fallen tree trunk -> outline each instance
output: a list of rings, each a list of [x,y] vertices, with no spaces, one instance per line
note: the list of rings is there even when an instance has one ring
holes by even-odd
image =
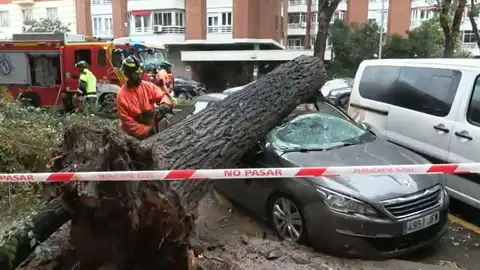
[[[226,168],[232,166],[268,132],[301,103],[312,98],[324,83],[326,76],[323,64],[318,58],[303,56],[282,65],[263,78],[201,112],[150,138],[141,142],[125,135],[120,130],[105,127],[95,128],[85,123],[73,123],[67,126],[65,133],[62,158],[57,160],[56,167],[65,171],[102,171]],[[195,233],[194,224],[198,203],[213,186],[213,181],[209,180],[186,181],[116,182],[69,183],[62,186],[63,198],[71,212],[72,222],[70,241],[76,250],[81,269],[97,269],[106,265],[115,265],[116,269],[187,269],[191,258],[191,252],[187,252],[189,241]]]
[[[44,241],[65,223],[70,219],[69,213],[65,209],[61,198],[56,198],[50,202],[37,213],[31,217],[27,217],[27,220],[23,221],[19,226],[15,226],[12,230],[5,235],[0,250],[0,269],[4,270],[12,268],[17,266],[25,260],[35,248],[38,244]]]

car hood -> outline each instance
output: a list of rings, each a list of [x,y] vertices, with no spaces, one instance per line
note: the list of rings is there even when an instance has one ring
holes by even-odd
[[[420,156],[408,150],[394,144],[385,141],[381,139],[376,140],[365,144],[348,146],[327,151],[315,151],[303,153],[297,152],[293,152],[281,154],[281,161],[283,166],[313,167],[346,166],[390,165],[394,164],[398,165],[413,164],[430,164],[427,160]],[[371,203],[377,203],[382,200],[398,197],[416,192],[430,187],[443,182],[441,175],[408,175],[390,175],[380,176],[358,175],[331,177],[320,177],[306,178],[313,183],[323,186],[341,193],[355,197]]]

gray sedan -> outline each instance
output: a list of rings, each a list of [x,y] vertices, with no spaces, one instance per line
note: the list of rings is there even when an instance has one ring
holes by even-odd
[[[449,200],[443,184],[444,177],[440,175],[395,175],[377,176],[355,175],[334,177],[312,177],[289,179],[264,179],[220,180],[215,184],[218,191],[267,220],[281,239],[287,239],[301,243],[309,242],[315,246],[337,254],[379,258],[397,256],[410,252],[434,243],[446,232]],[[313,105],[302,105],[295,111],[279,126],[271,131],[244,157],[243,164],[247,167],[262,168],[291,167],[309,167],[408,164],[424,164],[429,162],[417,154],[375,136],[367,128],[356,123],[342,111],[324,101],[320,101]]]

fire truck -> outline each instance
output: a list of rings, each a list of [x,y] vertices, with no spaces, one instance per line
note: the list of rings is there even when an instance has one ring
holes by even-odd
[[[130,54],[134,54],[140,58],[144,64],[159,65],[164,62],[168,64],[168,55],[165,47],[157,45],[149,47],[149,45],[133,41],[129,38],[119,38],[112,41],[101,41],[75,34],[27,33],[13,35],[12,40],[0,41],[0,87],[7,91],[15,98],[19,97],[26,98],[32,106],[61,106],[68,110],[75,107],[73,100],[78,85],[79,73],[74,64],[83,60],[89,64],[89,68],[97,78],[97,103],[107,109],[113,109],[116,94],[126,79],[119,70],[122,60]]]

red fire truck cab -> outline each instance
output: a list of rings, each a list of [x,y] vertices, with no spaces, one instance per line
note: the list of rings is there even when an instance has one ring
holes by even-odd
[[[85,36],[75,34],[24,33],[20,34],[14,34],[12,40],[0,42],[0,88],[6,89],[15,98],[21,97],[28,99],[32,106],[60,106],[68,110],[75,108],[73,97],[78,86],[79,73],[74,64],[83,60],[89,64],[89,68],[97,78],[97,103],[102,106],[109,107],[114,105],[116,94],[126,79],[119,70],[122,60],[129,54],[140,54],[141,58],[149,59],[149,61],[157,61],[153,52],[158,52],[158,49],[137,51],[125,38],[109,41],[101,41],[89,39]],[[165,60],[167,56],[166,50],[160,50]],[[142,55],[142,52],[147,52],[153,56]]]

